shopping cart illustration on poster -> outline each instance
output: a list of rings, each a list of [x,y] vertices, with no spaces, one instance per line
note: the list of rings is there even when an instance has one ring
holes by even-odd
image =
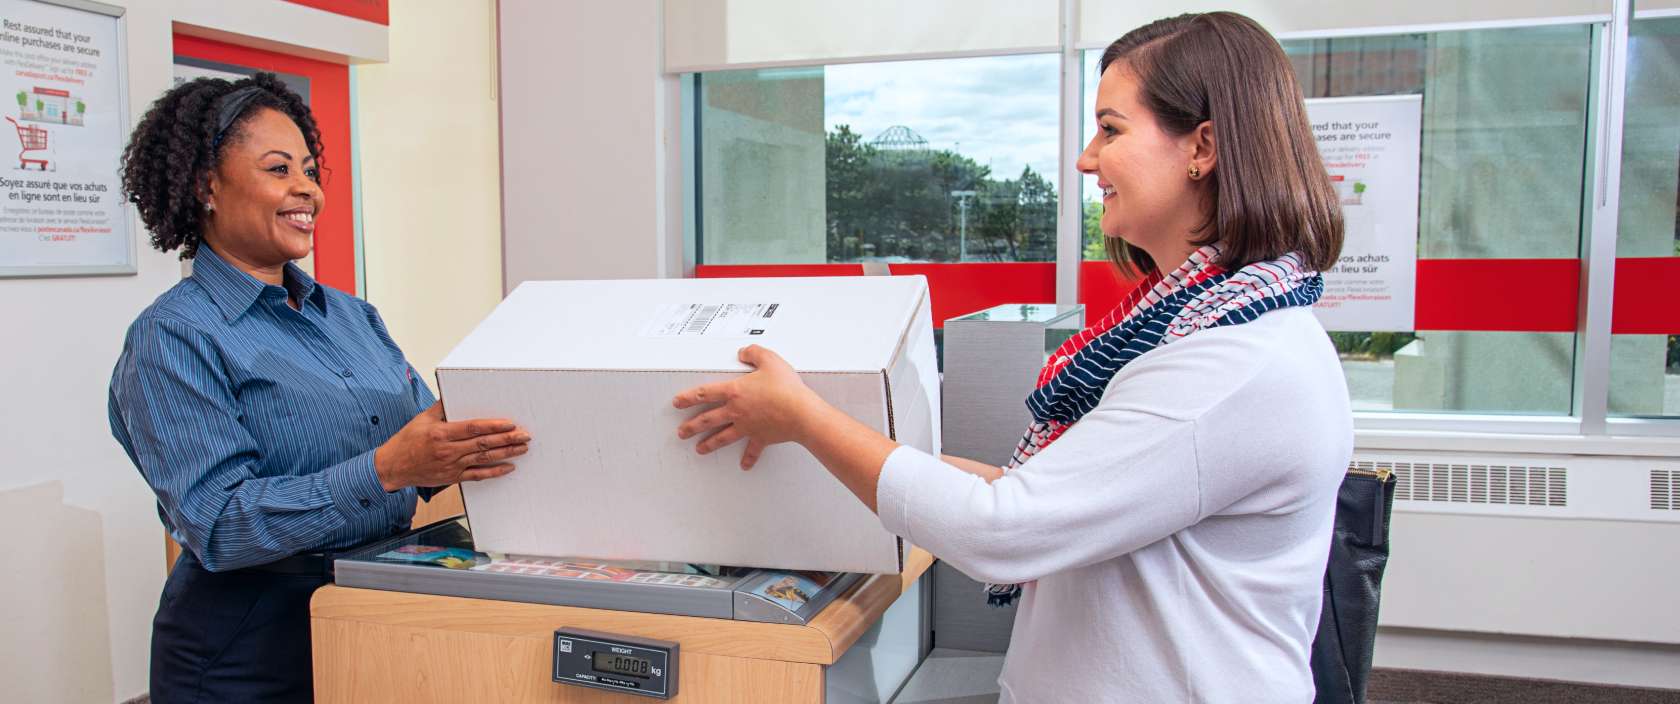
[[[9,116],[5,119],[16,127],[21,148],[18,158],[20,162],[20,169],[27,169],[29,164],[38,164],[42,171],[46,171],[50,165],[48,159],[30,158],[26,155],[32,151],[45,151],[48,145],[48,134],[46,128],[24,125]]]

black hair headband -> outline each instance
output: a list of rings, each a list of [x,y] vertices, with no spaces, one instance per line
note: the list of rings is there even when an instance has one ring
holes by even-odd
[[[249,85],[224,95],[221,99],[221,105],[218,116],[217,127],[212,143],[212,150],[217,149],[224,138],[226,133],[254,99],[259,95],[266,92],[262,87]]]

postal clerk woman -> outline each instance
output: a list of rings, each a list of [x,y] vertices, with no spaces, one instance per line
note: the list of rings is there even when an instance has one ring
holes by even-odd
[[[824,403],[775,353],[751,346],[740,355],[756,372],[681,393],[675,405],[702,409],[677,429],[707,453],[745,439],[742,467],[750,467],[767,444],[790,441],[804,445],[892,531],[983,580],[999,600],[1019,594],[1020,606],[1000,683],[1003,702],[1311,702],[1315,696],[1308,655],[1317,624],[1337,491],[1353,448],[1351,413],[1337,354],[1309,308],[1323,286],[1317,271],[1335,262],[1343,236],[1338,201],[1320,160],[1291,65],[1275,40],[1254,21],[1228,12],[1165,19],[1130,32],[1106,49],[1094,109],[1098,131],[1077,161],[1081,172],[1096,175],[1103,194],[1102,229],[1111,253],[1144,273],[1135,294],[1053,354],[1027,404],[1034,418],[1008,469],[903,448]]]
[[[193,261],[193,273],[157,298],[131,325],[111,380],[108,412],[113,433],[155,493],[161,521],[184,549],[164,587],[153,626],[150,695],[154,702],[298,702],[312,699],[308,598],[327,579],[324,553],[408,529],[418,493],[429,497],[435,487],[498,476],[513,470],[508,460],[524,453],[530,437],[501,418],[447,422],[426,385],[398,348],[375,309],[362,300],[319,284],[292,261],[308,255],[323,202],[320,135],[307,105],[271,74],[235,81],[200,79],[177,86],[157,100],[136,128],[123,155],[123,185],[157,247]]]

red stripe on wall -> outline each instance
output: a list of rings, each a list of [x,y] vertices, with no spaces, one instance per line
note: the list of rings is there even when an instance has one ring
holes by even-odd
[[[1573,332],[1576,328],[1580,263],[1576,259],[1427,259],[1418,261],[1415,325],[1417,330],[1464,331]],[[968,263],[960,264],[894,264],[889,267],[893,274],[926,274],[932,291],[936,326],[946,319],[1004,303],[1053,303],[1056,271],[1053,263]],[[1680,333],[1680,306],[1673,305],[1662,284],[1680,280],[1680,258],[1619,260],[1616,288],[1615,333]],[[1087,322],[1094,321],[1112,309],[1135,284],[1117,275],[1107,261],[1087,261],[1082,264],[1079,301],[1087,307]],[[822,264],[814,265],[703,265],[696,268],[698,277],[819,276],[862,275],[862,266],[855,264]]]
[[[332,172],[323,188],[325,204],[317,224],[314,259],[316,280],[353,295],[356,289],[351,136],[349,111],[348,70],[345,66],[184,35],[175,34],[174,51],[176,55],[270,71],[306,76],[310,82],[310,103],[323,143],[322,163]]]
[[[1680,257],[1662,257],[1658,258],[1618,258],[1616,266],[1612,323],[1612,332],[1616,334],[1680,334],[1680,296],[1676,296],[1676,286],[1680,284]]]
[[[932,297],[933,316],[937,327],[942,327],[943,321],[998,305],[1012,303],[1053,303],[1055,299],[1055,264],[1051,262],[1022,262],[1024,263],[894,264],[890,266],[891,273],[901,275],[923,275],[927,277]]]
[[[389,0],[287,0],[292,3],[383,25],[389,25]]]
[[[1467,331],[1569,332],[1576,330],[1579,266],[1578,259],[1487,259],[1465,260],[1428,259],[1418,261],[1415,324],[1416,330]],[[1088,261],[1083,263],[1080,301],[1087,306],[1087,321],[1094,321],[1112,309],[1131,288],[1131,284],[1115,274],[1108,262]]]
[[[1540,332],[1572,332],[1576,331],[1580,261],[1575,259],[1425,259],[1418,261],[1415,310],[1415,328],[1419,330]]]
[[[1079,302],[1085,305],[1085,324],[1094,324],[1113,309],[1128,294],[1136,287],[1137,281],[1122,276],[1109,261],[1085,261],[1081,263],[1080,279]]]

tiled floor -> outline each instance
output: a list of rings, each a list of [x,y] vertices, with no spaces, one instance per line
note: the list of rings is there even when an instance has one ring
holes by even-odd
[[[1002,669],[1003,655],[999,653],[935,648],[894,700],[894,704],[993,704],[998,701],[999,689],[996,680]]]

